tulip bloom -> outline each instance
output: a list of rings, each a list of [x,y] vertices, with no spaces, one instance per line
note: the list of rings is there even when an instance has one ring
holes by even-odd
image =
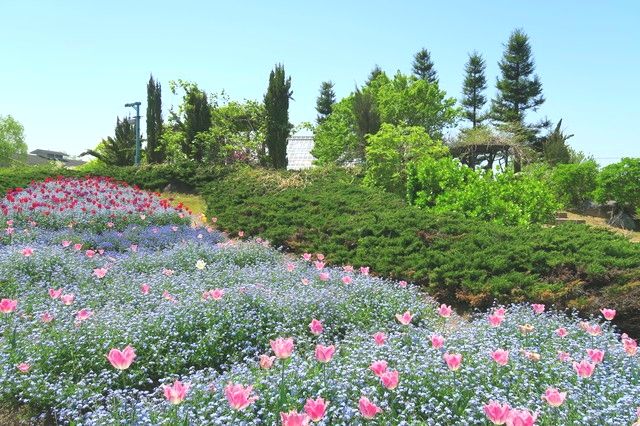
[[[433,348],[436,349],[440,349],[443,345],[445,340],[443,336],[435,334],[430,337],[431,343]]]
[[[332,360],[335,353],[335,345],[324,346],[318,343],[315,350],[315,355],[317,360],[322,363],[326,363]]]
[[[85,251],[85,256],[88,258],[93,258],[95,256],[96,252],[94,250],[90,250],[90,249]]]
[[[566,362],[570,360],[570,354],[566,352],[562,351],[558,351],[558,359],[561,361]]]
[[[327,272],[323,272],[319,273],[319,279],[322,281],[328,281],[330,278],[330,274]]]
[[[535,329],[535,328],[533,325],[529,324],[523,324],[525,325],[520,325],[518,326],[519,330],[522,334],[528,334],[532,333]]]
[[[292,338],[282,338],[280,337],[275,340],[270,340],[270,345],[275,354],[278,359],[285,359],[290,357],[293,351],[294,347],[294,343]]]
[[[605,319],[610,321],[614,318],[616,314],[616,310],[612,309],[604,308],[600,310]]]
[[[379,360],[372,363],[369,367],[371,371],[373,371],[375,375],[379,377],[384,373],[387,371],[388,366],[387,362],[383,360]]]
[[[588,324],[585,331],[590,335],[593,336],[597,336],[601,334],[602,332],[602,330],[600,326],[598,325],[597,324],[592,326],[593,325]]]
[[[537,413],[532,413],[526,410],[521,410],[511,409],[506,421],[506,426],[533,426],[537,418]]]
[[[71,245],[71,241],[65,240],[63,240],[61,244],[63,248],[69,247]]]
[[[17,369],[22,373],[28,373],[31,367],[30,364],[23,362],[17,365]]]
[[[77,312],[76,316],[76,320],[79,321],[83,321],[89,319],[92,315],[93,317],[93,312],[90,310],[86,308],[84,308]]]
[[[295,410],[291,410],[291,411],[287,413],[281,412],[280,415],[282,426],[308,426],[310,419],[308,415],[304,413],[299,413]]]
[[[531,304],[533,311],[537,314],[542,314],[545,310],[545,305],[543,304]]]
[[[28,247],[25,248],[21,250],[22,254],[24,257],[28,257],[32,256],[34,252],[32,248]]]
[[[317,422],[321,420],[326,414],[326,410],[328,403],[327,401],[320,397],[315,400],[308,398],[304,406],[305,413],[309,416],[312,421]]]
[[[191,384],[184,384],[177,379],[172,386],[164,385],[164,393],[165,397],[170,403],[175,405],[181,403],[185,398]]]
[[[376,345],[380,346],[384,345],[387,338],[387,336],[382,332],[376,332],[373,336],[374,340]]]
[[[450,370],[455,371],[459,369],[461,365],[462,358],[462,354],[451,354],[447,352],[443,356],[444,359],[447,365]]]
[[[317,252],[316,257],[319,261],[323,261],[325,258],[324,254],[320,253],[318,253]]]
[[[496,314],[494,313],[495,314],[491,314],[488,316],[488,320],[490,324],[492,327],[496,327],[500,326],[504,319],[504,317]]]
[[[93,275],[100,279],[106,276],[107,270],[106,268],[97,268],[93,270]]]
[[[496,349],[491,355],[492,359],[498,364],[502,366],[504,366],[508,363],[509,359],[509,351],[501,349]]]
[[[82,249],[82,244],[76,243],[78,244],[74,244],[74,248],[77,252],[78,251]]]
[[[483,410],[488,419],[495,425],[501,425],[505,424],[509,415],[511,408],[508,404],[501,404],[494,401],[490,401],[489,403],[483,406]]]
[[[558,407],[563,404],[566,398],[567,392],[560,392],[555,388],[551,387],[546,389],[545,394],[543,398],[548,404],[554,407]]]
[[[402,288],[406,288],[408,284],[407,281],[402,280],[398,282],[399,287]]]
[[[303,285],[309,285],[310,282],[308,278],[302,278],[301,281]]]
[[[309,253],[304,253],[302,256],[303,260],[308,261],[310,261],[312,257],[313,256]]]
[[[361,414],[365,419],[370,420],[374,418],[378,414],[382,412],[382,409],[377,406],[370,401],[366,396],[362,396],[359,401],[359,409]]]
[[[9,299],[1,299],[0,302],[0,312],[7,314],[15,311],[16,307],[17,307],[18,301],[17,300]]]
[[[498,308],[494,311],[495,316],[496,315],[498,315],[504,317],[506,314],[506,308],[502,307]]]
[[[603,362],[605,353],[604,351],[597,349],[587,349],[587,353],[592,362],[597,364]]]
[[[126,346],[124,350],[120,350],[116,348],[111,349],[107,355],[107,358],[113,367],[119,370],[124,370],[128,369],[136,357],[135,350],[130,346]],[[165,392],[166,395],[166,389]]]
[[[260,354],[260,359],[259,364],[262,369],[267,369],[271,368],[276,357],[263,354],[261,356]]]
[[[296,266],[294,263],[288,262],[286,266],[287,271],[289,272],[293,272],[295,270]]]
[[[141,290],[142,294],[147,295],[149,292],[151,287],[150,286],[150,285],[145,283],[141,285]]]
[[[629,356],[633,356],[637,354],[638,346],[636,340],[626,337],[628,338],[623,338],[622,343],[623,343],[623,347],[625,351]]]
[[[48,291],[49,295],[52,299],[56,299],[59,298],[62,292],[62,288],[55,290],[57,289],[50,288]]]
[[[586,360],[579,361],[579,363],[574,361],[573,364],[573,369],[575,370],[579,377],[584,378],[588,378],[592,376],[596,365]]]
[[[40,317],[40,320],[44,323],[50,323],[54,319],[53,315],[48,312],[44,312]]]
[[[76,296],[72,293],[70,294],[65,294],[60,296],[60,298],[61,302],[65,305],[69,305],[73,304],[75,297]]]
[[[450,306],[443,304],[442,303],[438,309],[438,313],[441,317],[446,318],[450,317],[452,312],[452,310],[451,306]]]
[[[343,276],[341,279],[343,283],[347,285],[351,284],[353,280],[352,279],[350,276]]]
[[[390,390],[394,389],[398,386],[399,380],[399,372],[396,370],[387,370],[379,376],[384,387]]]
[[[316,261],[315,264],[315,266],[317,270],[321,270],[325,267],[325,263],[321,261]]]
[[[411,311],[407,311],[402,314],[396,314],[396,319],[403,325],[407,325],[411,323],[413,316],[410,312]]]
[[[555,332],[559,337],[563,338],[567,336],[568,335],[568,331],[563,327],[561,327],[557,329],[556,328]]]
[[[320,335],[323,331],[323,327],[322,323],[318,320],[316,319],[312,319],[311,323],[309,325],[310,330],[312,334],[316,335]]]
[[[245,387],[240,384],[234,384],[229,382],[224,391],[228,402],[232,409],[237,410],[243,410],[246,408],[259,398],[256,396],[250,396],[254,387],[250,385]]]
[[[216,300],[216,301],[221,300],[224,294],[225,293],[223,289],[214,289],[209,291],[209,296],[210,294],[211,299]]]

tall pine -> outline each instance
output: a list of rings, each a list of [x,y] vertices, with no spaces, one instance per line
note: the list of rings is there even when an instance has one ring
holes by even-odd
[[[316,106],[316,110],[318,113],[317,120],[317,124],[321,124],[331,113],[334,105],[336,101],[335,94],[333,89],[334,85],[331,81],[322,82],[319,95],[317,99]]]
[[[473,129],[481,124],[485,118],[482,110],[487,101],[486,97],[483,93],[487,87],[485,75],[485,62],[481,55],[473,51],[465,65],[465,76],[463,86],[463,95],[462,104],[465,116],[472,124]]]
[[[188,89],[185,98],[185,118],[184,123],[185,133],[185,137],[182,148],[187,158],[193,159],[197,162],[203,162],[207,148],[206,141],[202,138],[200,134],[209,130],[212,125],[210,106],[207,94],[194,85]]]
[[[146,117],[147,139],[146,154],[148,163],[162,163],[165,159],[165,153],[161,146],[161,140],[163,124],[162,113],[161,90],[161,86],[159,82],[154,80],[151,74],[147,87],[147,110]]]
[[[430,53],[425,47],[415,54],[413,64],[413,74],[417,77],[426,81],[430,83],[438,83],[437,73],[432,62]]]
[[[287,146],[287,142],[292,126],[289,122],[289,101],[292,97],[291,84],[291,77],[286,77],[283,64],[277,64],[270,74],[268,88],[264,98],[266,117],[266,133],[265,137],[270,161],[272,166],[277,169],[285,169],[287,166],[287,157],[286,152]]]

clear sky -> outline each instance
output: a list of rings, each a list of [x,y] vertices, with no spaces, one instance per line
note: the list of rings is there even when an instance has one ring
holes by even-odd
[[[557,0],[553,1],[376,1],[173,1],[0,0],[0,115],[11,114],[24,125],[29,148],[58,149],[75,155],[112,133],[116,117],[130,114],[124,103],[146,99],[146,85],[150,72],[163,83],[164,111],[179,101],[169,95],[168,80],[189,79],[208,92],[226,91],[233,99],[261,99],[266,89],[269,70],[280,61],[292,78],[294,97],[289,114],[294,124],[315,119],[315,99],[322,80],[333,80],[339,98],[364,81],[375,63],[392,75],[397,69],[409,73],[413,54],[423,46],[431,50],[442,88],[451,96],[460,97],[464,64],[470,51],[477,50],[486,57],[490,98],[493,92],[504,43],[514,28],[522,28],[529,36],[546,100],[539,113],[555,122],[562,117],[565,129],[576,136],[569,143],[606,164],[624,156],[640,156],[640,1]]]

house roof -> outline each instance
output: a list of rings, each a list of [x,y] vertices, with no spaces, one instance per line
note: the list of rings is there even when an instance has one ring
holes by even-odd
[[[66,153],[62,152],[55,151],[49,150],[37,149],[32,151],[31,150],[30,154],[39,155],[49,155],[64,156],[68,156]]]

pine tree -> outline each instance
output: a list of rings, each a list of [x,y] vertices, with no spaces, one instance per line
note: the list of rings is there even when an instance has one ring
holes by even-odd
[[[287,142],[292,126],[289,122],[289,101],[292,97],[291,84],[291,77],[285,77],[285,72],[283,64],[277,64],[270,74],[267,92],[264,97],[264,101],[266,114],[266,143],[271,164],[275,169],[285,169],[287,166],[287,155],[286,157]]]
[[[463,85],[463,95],[462,104],[464,108],[465,117],[472,122],[472,127],[474,128],[482,123],[485,118],[481,111],[487,100],[483,93],[487,87],[485,75],[485,62],[481,55],[475,52],[469,55],[469,59],[465,66],[465,77]]]
[[[570,149],[565,142],[570,138],[574,136],[573,134],[567,135],[561,130],[562,118],[557,124],[554,130],[547,135],[544,139],[543,146],[543,151],[545,159],[552,167],[558,164],[566,164],[571,162],[571,154]]]
[[[353,98],[353,109],[356,120],[358,139],[358,145],[357,156],[364,160],[366,141],[366,135],[377,133],[380,128],[381,121],[375,98],[369,90],[360,90],[357,86]]]
[[[159,82],[154,80],[151,74],[147,87],[147,110],[146,117],[147,139],[146,154],[148,163],[162,163],[165,159],[165,153],[161,146],[160,142],[163,126],[161,95],[161,86]]]
[[[438,83],[437,73],[432,62],[430,52],[424,48],[417,52],[414,57],[413,68],[413,72],[415,76],[426,81],[430,83]]]
[[[518,29],[512,33],[506,46],[502,59],[499,63],[501,75],[496,84],[498,91],[496,98],[492,102],[492,118],[499,123],[518,123],[525,128],[529,128],[532,132],[529,139],[532,140],[540,127],[536,125],[530,126],[525,125],[525,117],[528,110],[536,111],[539,106],[543,104],[545,100],[542,94],[542,85],[537,75],[534,74],[535,66],[528,37],[522,30]]]
[[[379,76],[385,73],[384,72],[377,64],[376,64],[369,74],[369,75],[366,82],[365,81],[365,86],[370,86],[373,81]]]
[[[193,159],[197,162],[202,162],[205,156],[206,144],[204,140],[200,137],[200,133],[208,131],[211,127],[212,123],[210,106],[207,94],[195,85],[187,91],[185,98],[185,119],[184,123],[185,131],[185,139],[183,145],[183,151],[187,157]]]
[[[334,85],[331,81],[326,81],[321,83],[320,93],[317,99],[316,108],[318,114],[317,119],[317,123],[320,124],[331,114],[334,105],[336,101],[335,94],[333,89]]]

